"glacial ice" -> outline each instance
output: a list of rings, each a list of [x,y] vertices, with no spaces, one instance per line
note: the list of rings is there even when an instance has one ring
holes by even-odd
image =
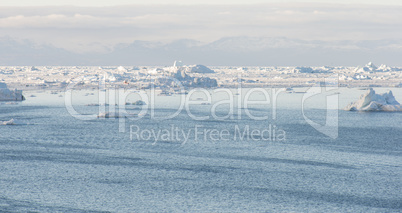
[[[0,125],[24,125],[25,123],[20,122],[13,119],[10,119],[12,120],[0,122]]]
[[[175,73],[179,71],[184,71],[188,73],[201,73],[199,74],[208,73],[215,73],[215,71],[207,67],[208,66],[198,64],[194,65],[183,65],[185,64],[181,61],[175,61],[173,65],[174,66],[164,68],[164,70],[165,70],[171,73]]]
[[[371,62],[370,62],[363,67],[357,67],[355,70],[356,73],[370,73],[381,72],[385,72],[400,71],[400,69],[398,68],[393,68],[388,66],[384,64],[382,64],[378,67],[374,64]]]
[[[141,100],[137,100],[137,101],[132,103],[126,102],[125,105],[146,105],[146,102],[145,102]]]
[[[187,72],[194,73],[215,73],[214,71],[207,67],[203,65],[190,65],[192,66],[187,66],[186,68]]]
[[[344,108],[344,110],[351,111],[384,111],[393,112],[402,111],[402,105],[397,101],[393,95],[392,91],[390,91],[386,93],[380,94],[376,94],[374,90],[371,87],[365,94],[361,95],[360,99],[358,100],[359,101],[353,102]]]
[[[97,117],[98,118],[133,118],[141,116],[142,116],[146,115],[142,113],[139,114],[135,113],[131,113],[123,112],[125,113],[113,112],[106,112],[104,113],[99,113]]]
[[[0,82],[0,101],[21,101],[25,100],[25,98],[22,94],[22,91],[20,90],[12,90],[8,89],[7,84]]]
[[[314,85],[318,78],[325,78],[327,75],[336,73],[340,75],[339,82],[339,86],[358,87],[374,85],[384,87],[392,87],[396,86],[401,87],[402,67],[390,67],[386,65],[377,66],[372,63],[358,67],[312,67],[308,66],[304,67],[256,67],[218,66],[209,68],[202,65],[184,65],[182,61],[178,61],[172,66],[153,66],[131,67],[114,66],[96,67],[83,66],[63,67],[35,67],[32,69],[40,71],[30,71],[32,67],[0,67],[0,82],[6,82],[14,87],[32,89],[54,89],[58,90],[67,87],[70,83],[77,82],[77,88],[92,88],[98,86],[100,81],[108,85],[113,84],[120,87],[135,87],[146,89],[150,88],[154,81],[160,78],[175,77],[170,75],[184,71],[189,77],[198,78],[208,77],[217,80],[217,84],[221,87],[233,87],[239,84],[237,80],[240,73],[246,87],[256,86],[293,87],[297,86],[300,87]],[[211,87],[202,83],[194,84],[194,81],[187,77],[184,87]]]
[[[106,113],[101,113],[96,117],[101,118],[118,118],[123,117],[123,118],[126,116],[122,115],[118,114],[120,113],[112,112],[104,112]]]
[[[217,80],[212,78],[206,77],[192,77],[188,75],[184,69],[176,69],[175,71],[171,69],[170,77],[171,77],[177,80],[185,87],[202,87],[206,88],[215,87],[218,85]],[[174,81],[170,78],[166,78],[165,76],[163,77],[157,78],[155,81],[155,85],[163,86],[167,86],[169,87],[174,86],[177,82]]]

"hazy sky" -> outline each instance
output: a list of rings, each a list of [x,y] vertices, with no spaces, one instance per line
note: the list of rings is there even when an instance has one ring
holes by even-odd
[[[183,39],[190,39],[199,41],[204,44],[224,38],[231,37],[277,38],[282,37],[299,40],[295,46],[305,42],[320,41],[351,41],[364,43],[368,40],[380,40],[387,44],[393,44],[402,39],[402,0],[336,0],[311,0],[269,1],[253,0],[198,0],[194,1],[184,0],[155,0],[149,1],[129,0],[34,0],[1,0],[0,5],[0,37],[19,41],[28,40],[38,45],[45,44],[68,50],[77,53],[97,52],[102,53],[112,51],[116,45],[123,43],[127,44],[139,40],[147,41],[168,42]],[[237,46],[247,46],[247,42],[242,39],[243,43]],[[289,42],[274,45],[290,46]],[[402,47],[393,45],[399,51]]]
[[[36,6],[63,5],[86,6],[114,6],[119,5],[142,4],[187,4],[185,5],[199,4],[246,4],[265,3],[290,2],[294,3],[303,2],[335,3],[358,4],[368,4],[391,5],[402,5],[402,0],[145,0],[102,0],[3,0],[0,2],[0,6]]]

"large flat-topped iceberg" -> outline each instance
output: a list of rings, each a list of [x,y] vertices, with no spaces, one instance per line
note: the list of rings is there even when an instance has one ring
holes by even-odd
[[[187,66],[186,68],[188,72],[195,73],[215,73],[214,71],[207,67],[203,65],[190,65],[192,66]]]
[[[177,80],[185,87],[201,87],[206,88],[213,87],[217,87],[217,81],[218,80],[207,77],[192,77],[188,75],[187,75],[185,70],[178,70],[175,72],[171,73],[171,77]],[[178,82],[176,82],[171,79],[165,77],[156,79],[155,83],[158,85],[163,85],[172,86],[176,84]]]
[[[24,96],[22,95],[22,91],[20,90],[9,90],[6,84],[1,82],[0,83],[0,101],[21,101],[25,100]]]
[[[363,67],[357,67],[355,70],[355,72],[367,72],[371,73],[380,72],[385,72],[400,71],[400,69],[399,68],[391,67],[388,66],[383,64],[379,67],[378,67],[371,62],[370,62]]]
[[[357,101],[352,103],[347,106],[346,106],[344,110],[351,111],[386,111],[393,112],[402,111],[402,105],[397,101],[396,100],[391,91],[381,94],[376,94],[374,90],[371,87],[365,94],[361,95],[360,99]]]
[[[166,68],[166,70],[171,71],[169,72],[183,71],[191,73],[215,73],[215,71],[211,69],[206,66],[198,64],[196,65],[184,65],[182,61],[175,61],[173,66],[171,67]]]

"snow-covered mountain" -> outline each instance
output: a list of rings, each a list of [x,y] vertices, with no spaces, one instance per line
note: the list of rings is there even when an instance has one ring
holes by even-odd
[[[0,37],[0,65],[4,66],[5,65],[68,65],[75,61],[77,66],[88,61],[80,59],[80,56],[63,49],[55,47],[51,45],[43,44],[37,44],[33,42],[28,40],[24,40],[20,41],[12,39],[8,37]]]
[[[382,62],[391,66],[401,66],[399,59],[402,55],[402,41],[392,40],[353,41],[347,40],[337,41],[304,40],[281,37],[228,37],[207,43],[186,39],[169,42],[151,41],[135,41],[131,43],[115,45],[109,52],[103,53],[90,52],[86,53],[73,53],[63,49],[44,44],[39,45],[29,41],[18,42],[8,38],[0,38],[0,65],[128,65],[167,65],[178,59],[183,60],[191,64],[199,63],[213,65],[256,66],[320,66],[329,65],[336,66],[340,65],[347,66],[352,66],[374,60]]]

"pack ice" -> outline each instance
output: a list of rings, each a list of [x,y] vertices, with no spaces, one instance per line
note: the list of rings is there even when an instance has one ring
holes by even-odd
[[[354,102],[353,102],[344,108],[344,110],[351,111],[386,111],[393,112],[402,111],[402,105],[397,101],[396,100],[391,91],[381,94],[376,94],[374,90],[371,87],[365,94],[361,95],[360,99],[358,101]]]

